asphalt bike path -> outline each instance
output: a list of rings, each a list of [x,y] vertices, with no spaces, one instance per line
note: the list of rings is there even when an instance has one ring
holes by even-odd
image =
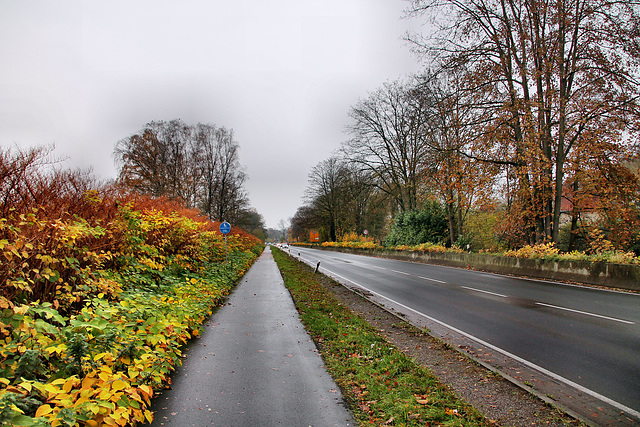
[[[206,324],[204,332],[188,349],[182,366],[174,372],[172,389],[165,390],[153,401],[154,421],[151,426],[189,427],[220,426],[230,427],[259,426],[352,426],[356,424],[344,405],[341,393],[328,373],[314,343],[305,330],[268,246],[230,296],[226,304],[217,311]]]

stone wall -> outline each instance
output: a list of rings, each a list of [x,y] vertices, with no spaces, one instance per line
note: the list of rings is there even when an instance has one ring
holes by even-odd
[[[574,261],[555,261],[539,259],[516,258],[485,254],[466,254],[381,250],[320,247],[324,250],[331,250],[349,253],[426,263],[479,270],[503,274],[532,277],[546,280],[576,282],[640,291],[640,265],[615,264],[600,262]]]

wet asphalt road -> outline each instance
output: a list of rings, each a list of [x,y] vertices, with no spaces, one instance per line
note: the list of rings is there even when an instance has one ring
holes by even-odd
[[[355,424],[343,403],[340,391],[326,371],[322,360],[313,342],[305,331],[268,247],[258,260],[247,273],[227,302],[209,321],[201,338],[192,343],[182,364],[173,377],[173,387],[154,399],[154,426],[186,427],[223,426],[351,426]]]
[[[640,295],[512,277],[462,269],[297,247],[291,247],[290,253],[314,266],[320,261],[320,270],[347,284],[355,285],[385,298],[385,306],[390,300],[397,311],[427,316],[492,346],[524,360],[528,363],[574,383],[583,388],[582,394],[592,393],[611,400],[618,409],[639,418],[640,410]]]

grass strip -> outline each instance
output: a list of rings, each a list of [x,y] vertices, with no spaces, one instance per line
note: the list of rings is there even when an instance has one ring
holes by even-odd
[[[316,342],[330,373],[343,392],[356,419],[363,425],[420,426],[486,426],[490,425],[479,412],[456,396],[424,367],[414,362],[401,351],[391,344],[368,323],[340,303],[323,284],[333,281],[322,274],[314,274],[314,270],[274,247],[272,251],[287,287],[291,293],[306,329]]]

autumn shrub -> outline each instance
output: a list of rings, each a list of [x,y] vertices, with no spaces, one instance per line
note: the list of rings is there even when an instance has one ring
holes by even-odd
[[[153,419],[148,406],[154,391],[170,384],[170,374],[179,363],[184,344],[200,332],[201,325],[262,250],[260,241],[235,227],[227,238],[229,263],[225,263],[224,240],[215,223],[174,201],[123,193],[113,186],[89,187],[90,181],[73,174],[45,173],[37,168],[40,154],[18,155],[13,164],[7,152],[0,150],[0,199],[13,203],[15,207],[0,206],[5,214],[0,219],[0,419],[0,425],[22,426],[133,425]],[[4,172],[17,170],[20,174],[11,176]]]
[[[527,230],[530,228],[526,221],[528,217],[527,213],[520,210],[520,207],[516,205],[499,211],[495,217],[490,219],[493,223],[492,229],[494,233],[495,242],[497,242],[496,249],[510,250],[519,248],[525,246],[531,242]]]
[[[231,287],[246,270],[261,248],[246,248],[230,252],[228,265],[213,259],[203,262],[189,260],[188,269],[183,263],[184,257],[165,257],[162,263],[151,264],[150,258],[143,258],[116,271],[100,271],[101,279],[118,287],[118,296],[99,294],[85,301],[82,309],[69,316],[63,316],[51,303],[38,301],[27,304],[0,297],[0,337],[3,341],[0,361],[0,425],[132,425],[153,418],[148,409],[153,390],[166,386],[170,381],[170,375],[180,360],[183,346],[191,337],[199,334],[201,324],[228,293]],[[145,277],[153,271],[153,278]]]
[[[462,236],[465,241],[459,246],[464,247],[469,244],[471,249],[475,251],[483,250],[491,252],[503,252],[505,248],[501,244],[499,240],[502,230],[499,228],[501,224],[501,215],[494,210],[473,210],[470,211],[464,224],[465,234]]]
[[[0,147],[0,217],[7,218],[12,215],[28,214],[39,208],[38,217],[42,219],[61,219],[67,217],[80,216],[94,225],[94,221],[108,222],[108,218],[112,218],[117,210],[116,197],[122,197],[121,191],[117,186],[101,184],[89,171],[63,169],[57,166],[57,161],[52,155],[53,147],[39,147],[26,150],[5,148]]]
[[[103,292],[103,283],[91,273],[102,268],[103,264],[111,258],[112,252],[101,247],[101,240],[106,234],[105,228],[98,226],[92,226],[83,218],[75,217],[64,219],[49,219],[41,215],[41,209],[36,209],[26,214],[13,214],[6,218],[0,218],[0,275],[1,295],[9,300],[26,303],[33,301],[53,302],[56,308],[63,307],[68,310],[75,302],[80,302],[87,294]]]
[[[372,241],[368,241],[359,243],[357,247],[365,249],[377,249],[381,248],[381,246]]]
[[[343,241],[339,242],[323,242],[320,246],[327,247],[345,248],[360,249],[382,249],[382,246],[378,245],[372,241]]]
[[[349,232],[344,234],[340,237],[338,242],[325,242],[321,245],[328,246],[341,247],[359,249],[379,249],[382,247],[374,242],[372,238],[367,238],[367,236],[359,234],[355,232]]]
[[[364,242],[366,241],[366,237],[355,232],[348,232],[344,234],[338,239],[341,242]]]
[[[426,242],[428,243],[424,243],[416,245],[401,245],[389,247],[388,249],[399,251],[421,252],[440,253],[464,253],[464,250],[454,245],[453,247],[448,248],[442,245]]]
[[[453,253],[463,253],[464,251],[460,248],[455,245],[449,248],[439,244],[435,244],[427,242],[425,243],[409,247],[409,251],[433,252],[437,252],[442,253],[446,252]]]
[[[553,242],[530,246],[532,245],[528,245],[518,249],[505,252],[503,256],[510,257],[538,259],[543,259],[555,261],[561,260],[570,261],[605,262],[623,264],[640,264],[640,259],[632,252],[617,251],[612,249],[612,247],[605,242],[592,245],[592,254],[579,251],[573,251],[566,253],[560,252]],[[593,248],[600,248],[595,251]]]
[[[603,231],[596,227],[592,227],[587,234],[587,242],[589,247],[587,251],[590,255],[590,259],[594,261],[628,264],[636,264],[640,263],[640,258],[632,251],[627,251],[617,250],[612,242],[608,239]]]
[[[528,245],[516,250],[511,250],[504,253],[505,257],[530,258],[556,258],[560,251],[556,248],[554,243],[551,242],[549,243],[533,245]]]
[[[606,237],[604,232],[598,228],[592,227],[588,232],[587,241],[589,248],[587,253],[594,254],[603,254],[601,253],[611,252],[615,250],[613,243],[608,239]]]
[[[85,298],[102,293],[108,295],[117,294],[117,287],[103,277],[102,270],[121,272],[131,270],[141,278],[146,270],[150,276],[157,275],[167,258],[182,259],[186,267],[195,261],[224,260],[224,238],[219,232],[202,230],[212,230],[211,223],[193,213],[189,218],[179,215],[162,201],[155,209],[135,210],[136,206],[146,206],[151,200],[138,198],[125,202],[97,200],[96,205],[118,206],[106,216],[85,218],[78,215],[65,215],[52,219],[44,207],[34,208],[25,214],[11,211],[7,217],[0,219],[0,295],[12,301],[27,303],[33,301],[50,302],[65,313],[81,306]],[[249,250],[258,243],[256,238],[234,228],[228,239],[228,251]],[[92,193],[91,198],[98,198],[97,193]]]
[[[372,241],[363,242],[355,241],[343,241],[339,242],[324,242],[320,245],[323,247],[348,248],[357,249],[388,249],[397,251],[426,252],[435,252],[464,253],[464,250],[456,246],[449,248],[439,244],[429,243],[429,242],[416,245],[401,245],[386,247],[379,245]]]
[[[342,246],[341,243],[337,242],[332,242],[328,241],[322,243],[321,246],[326,247],[340,247]]]
[[[15,304],[4,298],[0,300],[0,335],[5,343],[0,351],[0,382],[5,388],[0,390],[0,407],[16,400],[25,403],[22,407],[12,403],[13,411],[0,421],[14,425],[65,425],[61,419],[74,420],[70,425],[129,425],[153,419],[148,409],[153,391],[170,383],[170,375],[180,361],[184,346],[191,337],[199,335],[202,323],[229,292],[232,286],[248,267],[255,256],[249,252],[233,252],[229,264],[210,262],[197,273],[186,272],[179,276],[165,276],[159,286],[152,290],[131,288],[112,301],[100,295],[92,299],[76,314],[65,318],[49,303]],[[31,377],[26,377],[23,372],[32,372]]]

